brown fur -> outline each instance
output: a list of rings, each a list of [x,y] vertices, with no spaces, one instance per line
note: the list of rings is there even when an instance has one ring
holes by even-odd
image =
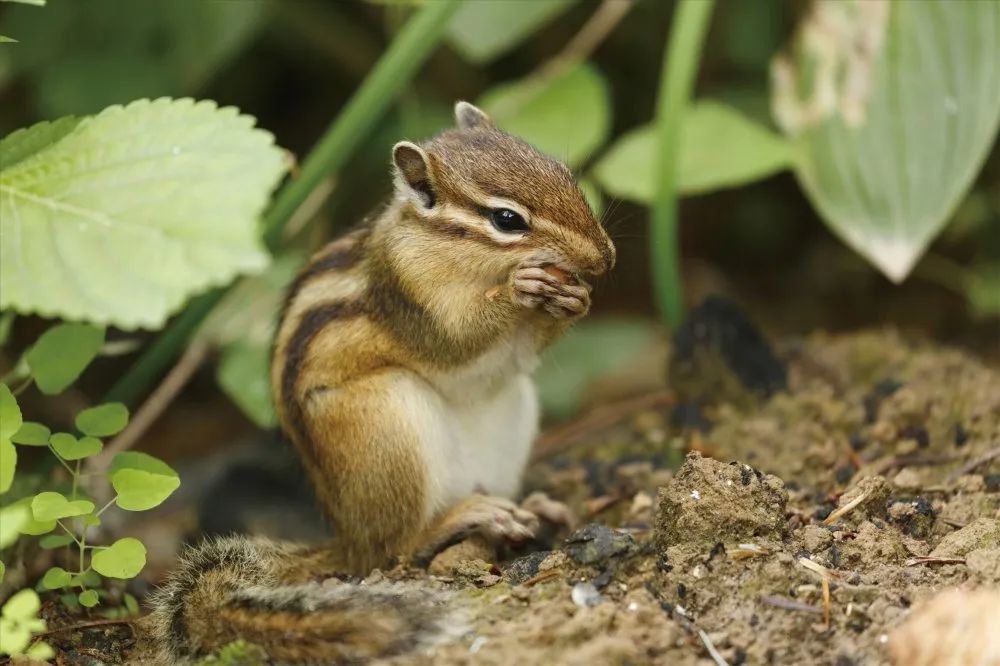
[[[369,226],[338,239],[316,254],[291,287],[273,349],[272,384],[280,420],[302,457],[318,496],[334,527],[336,539],[322,554],[299,547],[253,541],[216,542],[193,552],[159,597],[156,614],[164,654],[187,658],[213,652],[238,636],[259,644],[278,661],[351,660],[401,651],[424,641],[435,625],[426,621],[426,604],[401,604],[396,611],[345,595],[332,598],[311,579],[337,571],[362,575],[399,557],[426,557],[461,535],[483,528],[477,521],[490,514],[492,498],[475,496],[434,516],[426,517],[428,472],[415,427],[399,400],[407,386],[431,386],[432,378],[461,367],[508,340],[527,324],[540,350],[587,309],[590,294],[577,279],[570,287],[551,276],[604,273],[614,264],[614,247],[594,217],[566,167],[496,128],[481,111],[461,102],[456,109],[458,126],[419,146],[403,142],[394,149],[397,196]],[[530,216],[530,233],[506,233],[489,226],[489,207],[498,198],[509,200]],[[518,286],[518,270],[557,266],[527,287]]]

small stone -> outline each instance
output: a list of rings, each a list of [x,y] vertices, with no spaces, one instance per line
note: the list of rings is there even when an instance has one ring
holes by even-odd
[[[838,507],[843,507],[853,502],[859,497],[864,496],[864,500],[856,506],[845,516],[841,520],[847,522],[858,523],[871,518],[886,518],[886,503],[891,491],[891,486],[883,476],[875,476],[862,479],[853,487],[848,490],[839,498]]]
[[[427,570],[431,575],[446,576],[454,576],[466,561],[492,561],[495,556],[494,547],[484,538],[475,535],[442,551],[434,557]]]
[[[512,585],[517,585],[537,575],[540,571],[540,566],[547,557],[552,554],[551,551],[539,551],[518,558],[510,562],[503,571],[503,578]]]
[[[601,602],[602,598],[600,593],[592,583],[584,582],[575,584],[572,589],[571,594],[572,601],[578,606],[583,607],[590,607],[595,606]]]
[[[624,554],[634,547],[634,539],[629,535],[596,523],[592,523],[571,534],[565,542],[564,550],[573,560],[580,564],[587,565],[601,564],[614,557]]]
[[[1000,582],[1000,547],[994,547],[992,548],[980,548],[969,553],[966,557],[966,564],[970,572],[974,573],[984,580],[995,584]]]
[[[922,487],[923,483],[918,472],[912,468],[904,468],[898,472],[893,479],[893,483],[896,487],[904,489],[910,489],[914,490]]]
[[[811,553],[816,553],[824,550],[829,547],[833,540],[832,532],[818,525],[807,525],[801,529],[799,533],[802,540],[803,547]]]
[[[1000,520],[989,518],[981,518],[944,537],[931,553],[932,557],[963,557],[976,549],[1000,547]]]

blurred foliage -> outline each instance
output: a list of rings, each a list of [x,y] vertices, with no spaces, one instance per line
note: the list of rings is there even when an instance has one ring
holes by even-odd
[[[452,20],[448,29],[449,42],[456,50],[471,62],[480,64],[489,62],[518,46],[524,40],[568,8],[576,0],[538,0],[530,2],[512,2],[508,0],[478,0],[465,3]]]
[[[532,78],[500,85],[491,89],[478,100],[478,104],[489,113],[495,122],[506,131],[525,138],[544,152],[560,159],[572,168],[581,165],[607,140],[611,125],[610,93],[604,77],[592,66],[581,64],[557,76]],[[572,121],[567,121],[566,109],[574,109]]]
[[[537,375],[539,393],[544,413],[552,418],[563,419],[570,417],[578,411],[585,397],[585,391],[594,381],[622,367],[626,362],[640,357],[660,333],[659,329],[646,319],[610,319],[585,321],[576,326],[550,348],[544,356],[543,363]]]
[[[194,93],[251,39],[264,22],[269,2],[216,2],[201,0],[86,0],[50,0],[43,11],[10,11],[4,18],[4,30],[21,37],[16,53],[0,51],[0,58],[8,59],[8,67],[0,66],[8,77],[25,76],[30,83],[42,118],[92,114],[113,103],[126,103],[142,97],[180,96]]]
[[[773,100],[776,117],[788,135],[797,137],[803,150],[797,173],[810,199],[839,236],[897,283],[903,280],[964,197],[992,147],[1000,124],[1000,2],[930,2],[890,3],[856,1],[816,3],[801,25],[788,55],[774,60]]]
[[[678,171],[680,193],[686,195],[703,194],[719,189],[739,186],[774,174],[793,165],[795,152],[792,144],[728,106],[709,100],[700,100],[689,110],[682,129]],[[655,135],[653,126],[644,126],[624,134],[593,168],[597,180],[610,194],[642,203],[650,203],[654,188],[653,167],[655,152]]]

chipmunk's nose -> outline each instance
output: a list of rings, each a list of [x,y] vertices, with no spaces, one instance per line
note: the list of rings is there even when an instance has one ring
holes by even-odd
[[[614,246],[609,239],[607,241],[596,246],[596,252],[592,254],[581,268],[583,272],[587,273],[594,276],[600,276],[609,271],[614,267],[616,260],[616,251]]]

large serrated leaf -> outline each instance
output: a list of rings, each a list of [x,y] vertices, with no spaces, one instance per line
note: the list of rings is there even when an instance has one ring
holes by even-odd
[[[941,231],[971,183],[995,140],[1000,114],[1000,3],[929,0],[920,2],[818,2],[803,24],[791,54],[774,61],[774,112],[779,123],[802,142],[804,155],[796,171],[801,184],[824,219],[843,240],[897,283],[904,279],[934,237]]]
[[[110,107],[96,116],[84,119],[71,131],[59,137],[49,125],[30,128],[24,136],[13,135],[0,144],[0,153],[14,137],[21,146],[32,140],[31,133],[45,131],[56,139],[0,172],[0,280],[3,284],[0,308],[113,325],[123,328],[156,328],[193,293],[228,281],[238,274],[260,270],[269,261],[259,239],[258,218],[286,165],[270,134],[253,128],[254,120],[231,107],[219,108],[212,102],[162,99]]]

